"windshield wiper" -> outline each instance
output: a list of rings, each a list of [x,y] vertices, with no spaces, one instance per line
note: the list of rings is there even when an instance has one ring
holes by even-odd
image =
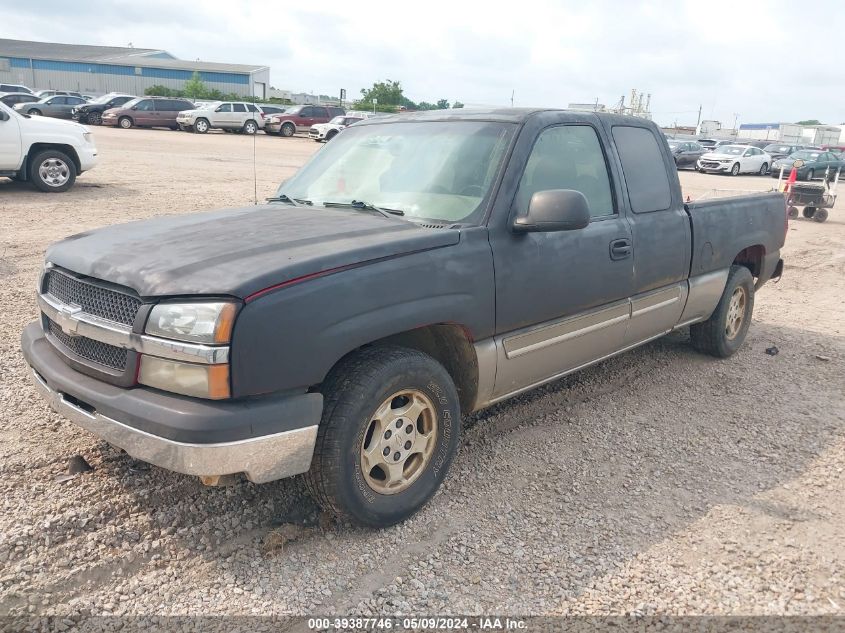
[[[266,202],[282,202],[290,204],[293,206],[305,205],[309,206],[313,205],[312,201],[304,199],[298,199],[290,197],[285,194],[280,194],[279,196],[266,198]]]
[[[399,216],[403,216],[406,214],[402,210],[379,207],[366,202],[354,200],[348,203],[338,202],[324,202],[323,206],[328,207],[346,207],[379,212],[386,217],[390,217],[390,215]]]

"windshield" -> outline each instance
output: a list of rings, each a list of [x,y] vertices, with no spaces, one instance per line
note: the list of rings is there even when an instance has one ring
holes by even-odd
[[[767,145],[764,149],[765,152],[770,153],[788,153],[791,148],[792,147],[784,145],[770,144],[772,145]]]
[[[343,116],[337,116],[335,117],[329,121],[330,124],[343,125],[345,124],[345,117]]]
[[[671,140],[667,142],[669,143],[668,144],[670,148],[671,149],[675,149],[681,144],[677,141],[673,141]]]
[[[210,109],[214,109],[223,103],[218,101],[219,102],[214,102],[199,104],[197,104],[195,109],[206,110]]]
[[[105,104],[107,103],[116,96],[112,93],[103,95],[92,100],[88,103],[95,104]]]
[[[819,152],[803,151],[799,151],[794,153],[789,157],[796,158],[806,160],[815,160],[819,158],[820,154]]]
[[[482,202],[489,192],[513,133],[514,126],[502,123],[456,121],[452,122],[405,122],[374,125],[355,125],[336,137],[291,179],[279,188],[278,195],[315,204],[363,202],[379,207],[403,211],[406,219],[470,223],[480,220]]]
[[[742,146],[728,145],[717,147],[718,153],[730,155],[741,155],[745,152],[747,148]]]

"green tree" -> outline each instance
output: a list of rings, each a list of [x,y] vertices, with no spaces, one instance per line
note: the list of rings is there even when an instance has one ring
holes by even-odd
[[[457,109],[464,108],[464,104],[461,102],[456,100],[452,105],[453,110],[454,109]]]
[[[200,99],[208,97],[208,91],[203,81],[202,80],[198,71],[194,71],[191,79],[187,81],[184,88],[184,92],[187,97],[194,99]]]
[[[809,120],[805,120],[797,122],[798,125],[805,125],[809,126],[816,125],[821,125],[820,121],[815,119],[811,119]]]
[[[449,102],[445,99],[441,99],[437,101],[436,108],[438,109],[449,109]]]

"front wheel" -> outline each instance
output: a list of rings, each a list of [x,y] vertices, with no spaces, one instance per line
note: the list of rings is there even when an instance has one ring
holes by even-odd
[[[292,137],[295,132],[295,128],[294,124],[290,123],[286,123],[281,126],[280,134],[285,137]]]
[[[118,125],[123,129],[129,129],[133,127],[133,120],[129,117],[121,117],[118,121]]]
[[[74,184],[76,176],[76,167],[74,163],[65,153],[55,150],[46,150],[35,155],[30,164],[30,178],[35,187],[42,191],[52,193],[64,192]]]
[[[768,165],[767,163],[763,163],[760,170],[759,175],[764,176],[768,173]]]
[[[740,172],[740,165],[739,163],[735,163],[732,167],[730,172],[732,176],[738,176]]]
[[[195,121],[193,128],[194,128],[194,132],[200,134],[204,134],[208,132],[210,126],[208,121],[204,118],[200,118]]]
[[[34,108],[28,111],[28,114],[35,116],[41,116],[42,112],[38,109]]]
[[[788,208],[788,212],[787,214],[790,219],[795,219],[799,217],[799,210],[797,207],[793,206],[789,206]]]
[[[459,399],[454,384],[443,366],[427,355],[412,349],[385,346],[364,349],[343,360],[320,387],[325,397],[323,416],[319,428],[311,469],[305,478],[312,495],[325,510],[370,527],[385,527],[407,519],[429,501],[444,480],[458,447],[461,427]]]
[[[91,112],[87,117],[87,123],[94,125],[98,125],[98,126],[102,124],[102,117],[101,113],[97,112]]]
[[[716,357],[726,358],[734,354],[745,340],[752,316],[754,301],[754,280],[750,271],[743,266],[733,265],[730,269],[726,285],[716,309],[707,321],[690,326],[691,342],[696,349]]]

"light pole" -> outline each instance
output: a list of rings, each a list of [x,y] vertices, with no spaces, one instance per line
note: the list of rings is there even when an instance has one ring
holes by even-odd
[[[739,115],[738,113],[734,113],[735,118],[733,127],[734,137],[738,139],[738,130],[737,126]]]

